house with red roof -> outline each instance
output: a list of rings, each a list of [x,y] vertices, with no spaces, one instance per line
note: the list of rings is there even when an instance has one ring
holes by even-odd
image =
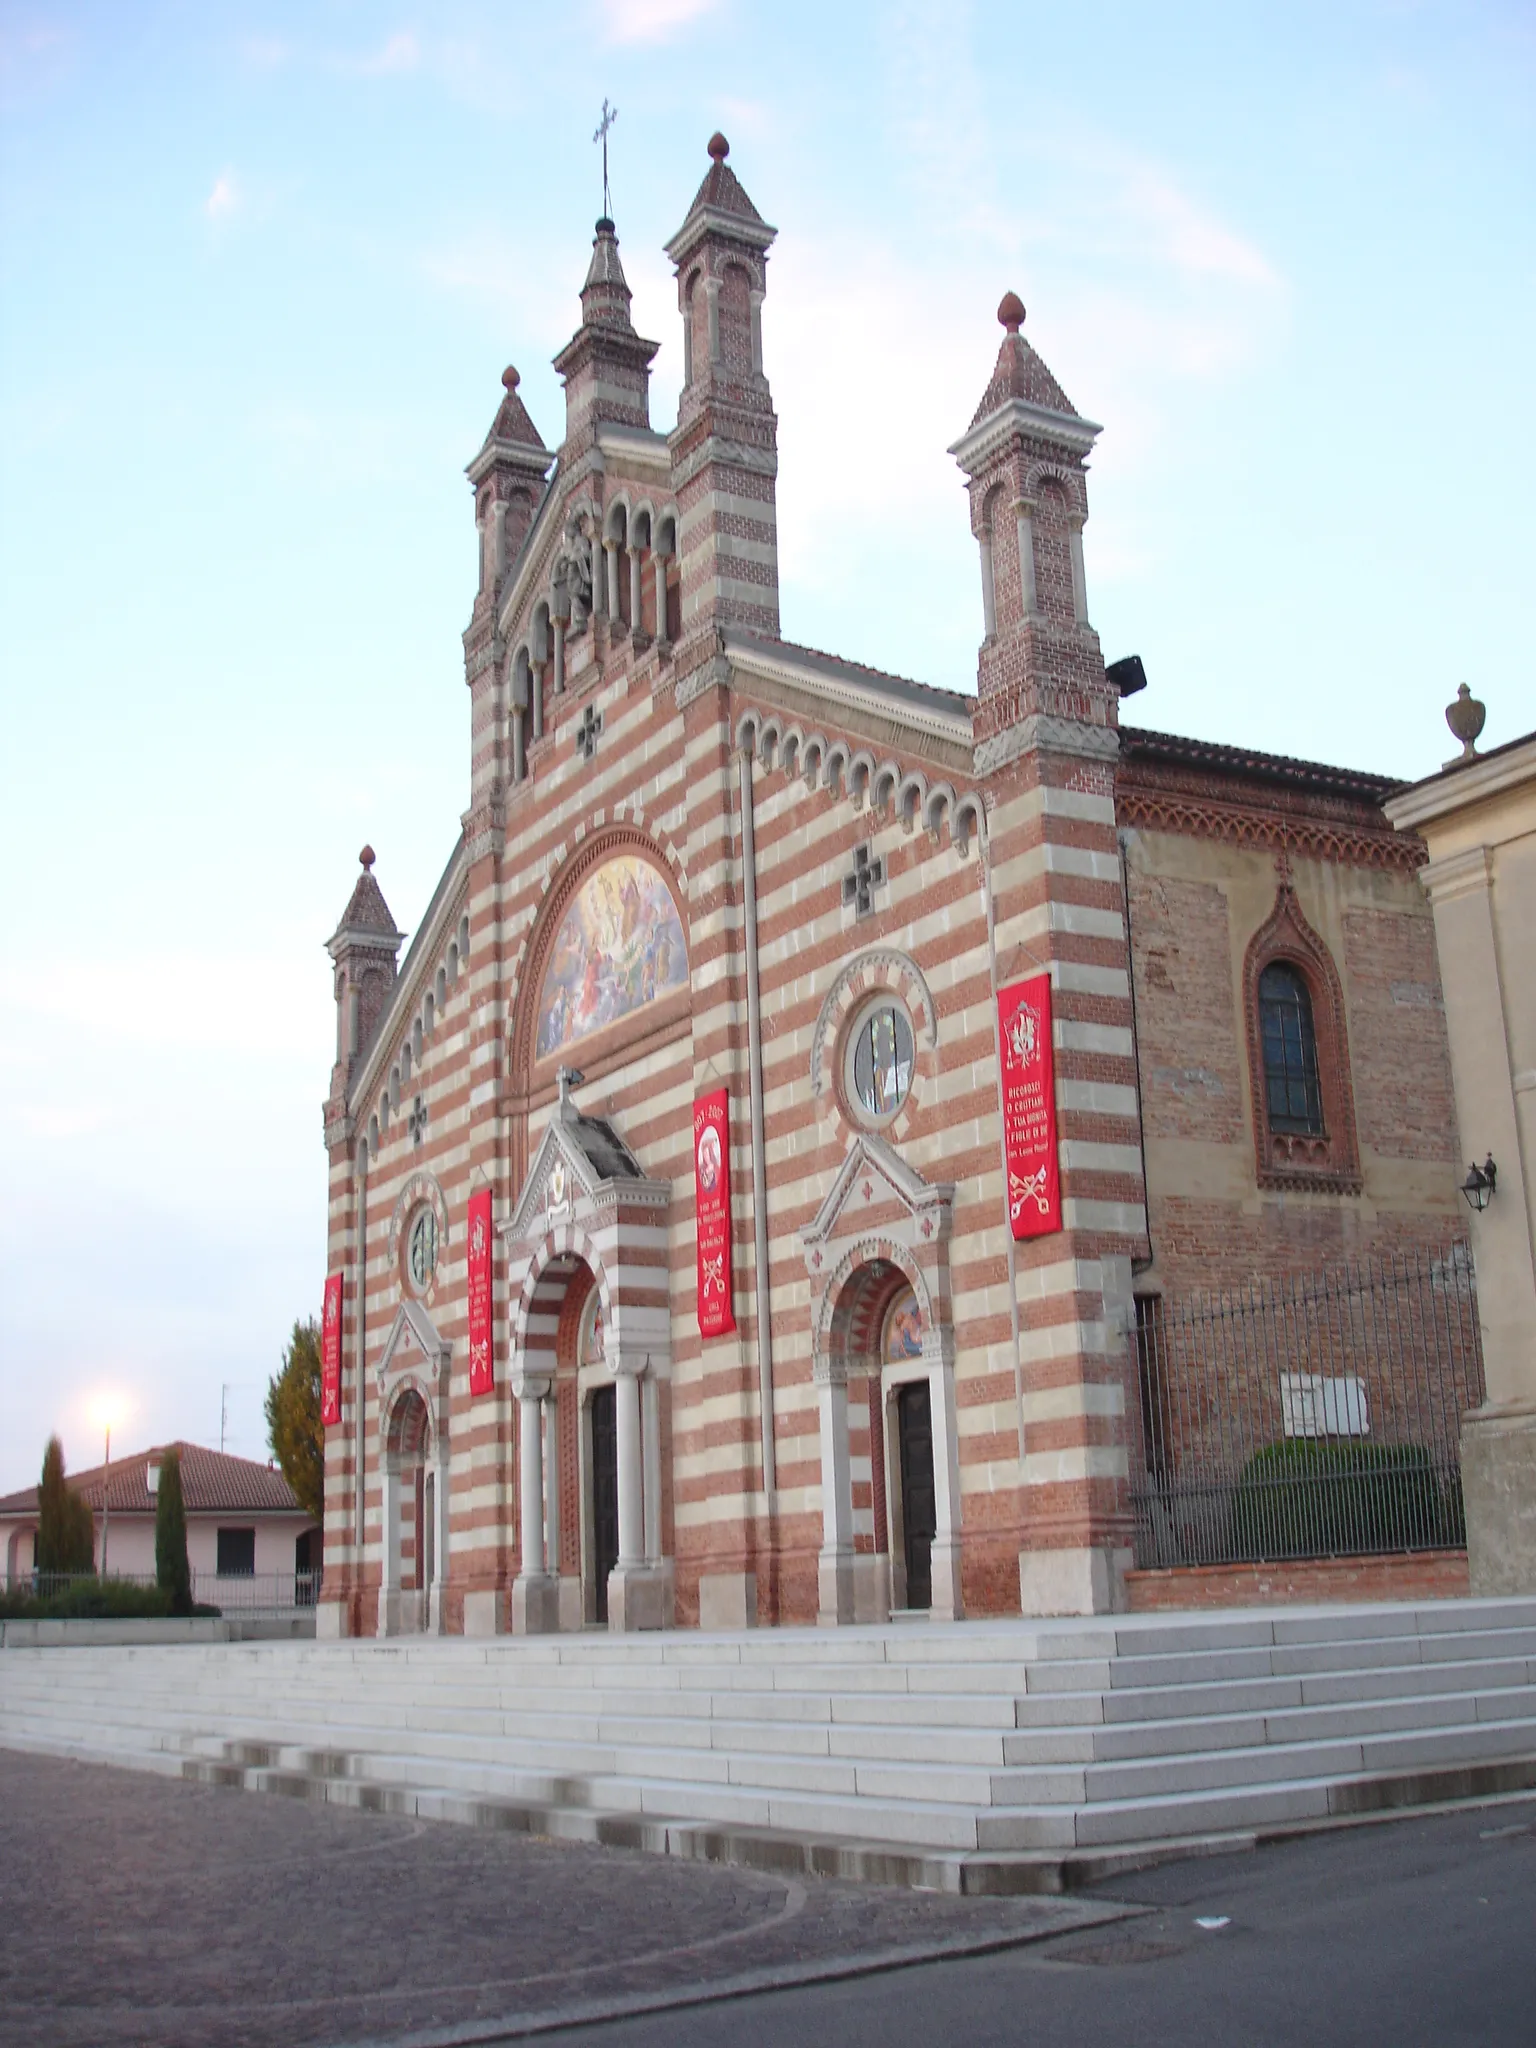
[[[246,1605],[259,1593],[259,1604],[286,1605],[312,1597],[321,1562],[320,1527],[301,1505],[285,1477],[274,1466],[178,1441],[190,1563],[196,1597],[221,1605]],[[68,1477],[70,1486],[84,1498],[94,1515],[96,1569],[110,1576],[153,1578],[158,1485],[168,1447],[155,1447]],[[36,1564],[39,1488],[35,1485],[0,1498],[0,1564],[9,1588],[28,1583]]]

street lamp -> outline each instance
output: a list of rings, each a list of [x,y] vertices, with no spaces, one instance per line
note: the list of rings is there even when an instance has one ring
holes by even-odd
[[[1461,1190],[1474,1212],[1480,1213],[1485,1210],[1496,1190],[1497,1168],[1490,1151],[1481,1169],[1475,1162],[1469,1165],[1467,1177],[1461,1185]]]

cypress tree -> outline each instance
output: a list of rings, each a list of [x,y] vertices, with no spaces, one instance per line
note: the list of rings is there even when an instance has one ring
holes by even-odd
[[[70,1549],[72,1536],[68,1506],[69,1490],[66,1483],[62,1444],[55,1434],[50,1437],[44,1454],[39,1487],[39,1514],[37,1556],[39,1571],[45,1574],[67,1570],[64,1560]]]
[[[171,1612],[180,1617],[192,1612],[191,1577],[187,1550],[185,1513],[180,1471],[179,1448],[173,1447],[164,1454],[161,1466],[156,1517],[156,1583],[171,1596]]]
[[[88,1504],[66,1482],[62,1444],[55,1434],[46,1446],[39,1486],[38,1569],[42,1573],[91,1573],[94,1568],[94,1519]]]

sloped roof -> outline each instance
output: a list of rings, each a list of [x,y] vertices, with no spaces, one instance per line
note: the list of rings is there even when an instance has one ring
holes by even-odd
[[[1404,786],[1400,779],[1225,744],[1124,726],[1120,727],[1120,759],[1125,765],[1142,762],[1201,768],[1330,796],[1361,801],[1375,807],[1387,796]]]
[[[282,1472],[270,1466],[179,1440],[184,1505],[188,1513],[301,1513],[300,1505]],[[157,1502],[147,1487],[146,1470],[151,1461],[162,1462],[166,1446],[112,1460],[107,1492],[111,1513],[154,1514]],[[98,1513],[103,1505],[103,1466],[67,1475],[68,1484]],[[38,1487],[34,1485],[0,1499],[0,1515],[37,1513]]]
[[[611,1125],[605,1120],[577,1114],[564,1120],[563,1127],[573,1137],[601,1180],[640,1179],[644,1177],[638,1164]]]
[[[508,364],[502,375],[504,395],[489,433],[487,442],[502,442],[546,450],[541,436],[518,393],[520,377],[515,367]]]
[[[1077,410],[1044,362],[1020,332],[1011,331],[1005,334],[992,375],[971,422],[972,429],[1009,401],[1017,399],[1043,409],[1076,417]]]
[[[762,223],[762,217],[725,159],[725,153],[717,154],[713,143],[711,149],[712,162],[690,206],[688,218],[703,208],[731,214],[755,223]]]
[[[362,868],[332,941],[344,932],[376,932],[389,941],[396,942],[405,936],[396,926],[372,870],[375,857],[371,846],[365,846],[359,856]]]

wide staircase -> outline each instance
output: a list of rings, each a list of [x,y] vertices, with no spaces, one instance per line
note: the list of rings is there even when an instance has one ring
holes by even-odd
[[[349,1804],[699,1856],[974,1891],[1053,1888],[1129,1861],[1220,1839],[1244,1840],[1389,1809],[1536,1789],[1536,1599],[809,1631],[330,1643],[302,1642],[0,1650],[0,1743]]]

